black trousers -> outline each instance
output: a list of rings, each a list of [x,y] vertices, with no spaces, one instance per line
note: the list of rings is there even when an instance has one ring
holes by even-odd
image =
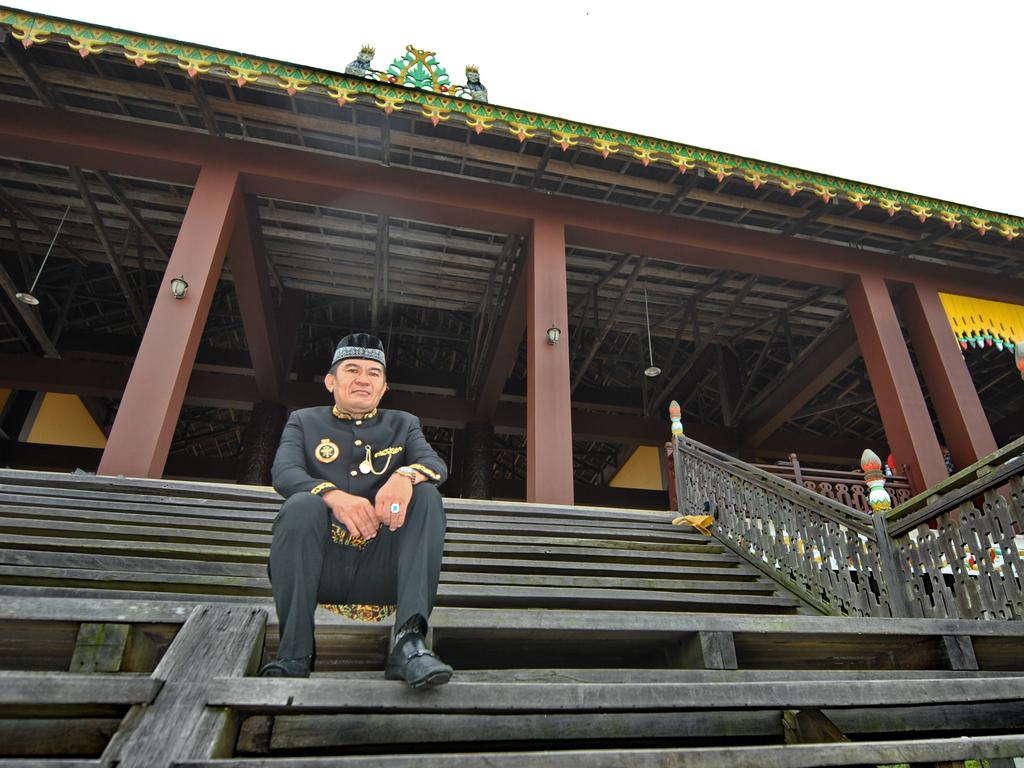
[[[284,502],[274,522],[269,569],[280,629],[279,659],[294,659],[312,655],[314,651],[314,613],[318,603],[396,605],[395,626],[399,627],[416,614],[428,619],[435,602],[441,565],[446,522],[441,494],[431,485],[422,483],[415,486],[404,525],[393,533],[385,527],[362,549],[333,543],[330,534],[332,515],[323,500],[310,493],[295,494]]]

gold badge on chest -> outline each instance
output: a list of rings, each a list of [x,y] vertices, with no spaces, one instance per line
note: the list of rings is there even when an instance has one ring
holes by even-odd
[[[338,446],[328,438],[323,438],[315,448],[314,453],[317,460],[323,463],[330,463],[334,461],[338,458],[340,452]]]

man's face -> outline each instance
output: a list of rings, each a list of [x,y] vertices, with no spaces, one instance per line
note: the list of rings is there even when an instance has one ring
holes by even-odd
[[[349,359],[341,362],[334,371],[325,377],[325,387],[333,394],[336,406],[345,413],[365,414],[375,409],[387,388],[384,367],[376,361],[360,359]]]

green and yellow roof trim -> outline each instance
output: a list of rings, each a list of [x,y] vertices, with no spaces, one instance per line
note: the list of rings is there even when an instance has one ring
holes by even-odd
[[[546,136],[564,151],[576,146],[603,155],[622,154],[640,161],[643,165],[666,164],[685,172],[699,168],[721,180],[730,176],[741,178],[755,188],[772,183],[792,195],[807,190],[826,203],[843,200],[859,210],[875,204],[891,216],[901,212],[924,222],[934,218],[954,229],[968,224],[982,236],[993,230],[1010,241],[1024,234],[1024,218],[992,212],[751,159],[471,100],[464,86],[444,86],[439,92],[406,86],[386,72],[371,72],[375,79],[355,77],[222,51],[0,7],[0,24],[8,26],[14,38],[26,47],[61,41],[84,57],[100,54],[122,55],[140,67],[160,64],[177,66],[191,77],[204,75],[232,81],[239,87],[252,84],[279,88],[290,95],[304,93],[332,100],[342,107],[357,101],[373,105],[387,113],[413,108],[434,124],[456,120],[479,133],[496,129],[523,140]],[[423,61],[433,61],[432,54],[408,47]]]

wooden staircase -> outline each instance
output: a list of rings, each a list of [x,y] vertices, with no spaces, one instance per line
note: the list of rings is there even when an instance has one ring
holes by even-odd
[[[632,765],[797,766],[949,761],[986,756],[992,767],[1009,766],[1024,746],[1024,622],[824,617],[722,542],[671,525],[672,513],[447,500],[448,528],[439,600],[432,620],[433,646],[458,672],[450,685],[424,693],[382,679],[389,626],[354,622],[325,611],[318,613],[318,668],[310,680],[263,680],[253,672],[276,648],[276,624],[265,569],[270,527],[280,500],[271,490],[0,470],[0,764],[289,766],[324,765]]]

